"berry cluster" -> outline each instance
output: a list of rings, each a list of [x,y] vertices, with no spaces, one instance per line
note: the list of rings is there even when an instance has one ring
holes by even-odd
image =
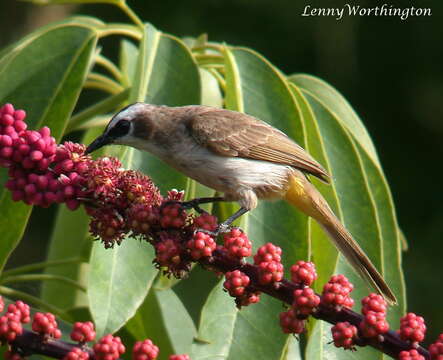
[[[437,340],[429,346],[429,352],[433,360],[442,360],[443,358],[443,334],[440,334]]]
[[[389,325],[386,319],[387,306],[385,301],[381,295],[372,293],[366,297],[362,299],[362,313],[364,316],[364,320],[360,324],[360,329],[364,337],[374,337],[385,334],[389,329]]]
[[[48,338],[50,337],[56,339],[61,338],[61,332],[58,327],[55,317],[52,313],[43,313],[37,312],[34,316],[32,324],[32,330]]]
[[[320,303],[320,298],[310,286],[317,276],[314,264],[310,262],[298,261],[297,263],[291,266],[291,274],[295,284],[300,288],[293,290],[293,300],[291,308],[287,311],[280,314],[280,322],[283,332],[288,333],[300,334],[305,331],[306,319],[315,312]],[[281,248],[277,251],[281,256]]]
[[[63,359],[64,360],[88,360],[89,358],[89,354],[78,347],[74,347],[71,351],[67,353]]]
[[[400,323],[400,329],[399,331],[401,339],[410,341],[414,346],[418,346],[418,343],[424,340],[426,331],[426,326],[423,317],[417,315],[413,313],[409,313],[401,318]]]
[[[94,340],[96,335],[94,328],[94,324],[93,323],[88,321],[89,322],[75,322],[73,326],[73,329],[70,335],[71,339],[76,342],[83,344],[87,342],[90,342]]]
[[[224,234],[223,241],[224,239],[224,246],[230,256],[236,258],[240,259],[251,256],[252,250],[252,245],[246,234],[242,230],[238,228],[232,228],[229,233]]]
[[[98,360],[116,360],[126,351],[125,347],[122,343],[120,337],[115,337],[110,334],[103,336],[93,347],[94,353],[94,358]]]
[[[344,275],[335,275],[324,285],[321,302],[325,305],[338,308],[338,309],[342,307],[353,308],[354,300],[349,296],[353,289],[353,285],[349,281]]]
[[[342,348],[347,349],[354,350],[354,342],[357,335],[357,327],[353,325],[348,322],[339,322],[331,328],[333,342],[336,347],[344,347]]]
[[[205,233],[199,231],[194,234],[191,240],[188,240],[187,247],[193,260],[198,260],[204,257],[210,257],[216,248],[216,243],[213,237]]]
[[[152,341],[148,339],[147,339],[143,341],[137,341],[134,346],[133,348],[132,359],[135,360],[153,360],[157,358],[159,352],[159,348],[155,345],[154,345]]]
[[[313,282],[317,279],[317,274],[315,269],[315,265],[311,262],[300,261],[290,267],[291,276],[291,280],[295,283],[307,286],[311,286]]]

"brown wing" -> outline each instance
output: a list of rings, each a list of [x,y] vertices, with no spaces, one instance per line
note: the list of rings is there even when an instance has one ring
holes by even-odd
[[[188,128],[196,141],[219,155],[247,158],[288,165],[302,170],[328,182],[329,175],[306,151],[282,132],[263,122],[249,115],[221,109],[211,109],[189,117]]]

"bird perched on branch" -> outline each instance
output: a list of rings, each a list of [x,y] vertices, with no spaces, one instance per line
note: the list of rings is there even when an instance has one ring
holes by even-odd
[[[307,215],[315,219],[330,237],[337,248],[360,275],[364,279],[391,303],[397,302],[395,296],[368,257],[330,208],[326,201],[316,188],[311,184],[306,175],[314,175],[325,182],[329,182],[329,176],[323,167],[302,148],[281,131],[252,116],[230,110],[201,106],[168,107],[139,103],[135,103],[124,108],[111,119],[104,132],[87,149],[88,153],[108,144],[118,144],[130,146],[151,153],[182,173],[204,185],[224,194],[223,198],[201,199],[201,203],[214,200],[237,201],[241,208],[222,224],[220,231],[230,225],[239,216],[256,207],[259,199],[284,199]]]

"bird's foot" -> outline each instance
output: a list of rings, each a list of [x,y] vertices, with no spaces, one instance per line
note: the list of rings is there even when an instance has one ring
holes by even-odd
[[[224,223],[220,223],[215,230],[211,231],[212,230],[202,229],[197,229],[193,232],[195,233],[200,232],[213,236],[211,237],[217,237],[218,235],[230,232],[231,228],[232,228],[231,225],[223,222]]]

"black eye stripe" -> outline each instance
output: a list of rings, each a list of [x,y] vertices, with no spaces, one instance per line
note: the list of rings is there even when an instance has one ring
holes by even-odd
[[[127,119],[122,119],[115,124],[113,128],[110,129],[107,135],[110,137],[114,138],[118,138],[128,134],[130,129],[130,121],[126,120]]]

